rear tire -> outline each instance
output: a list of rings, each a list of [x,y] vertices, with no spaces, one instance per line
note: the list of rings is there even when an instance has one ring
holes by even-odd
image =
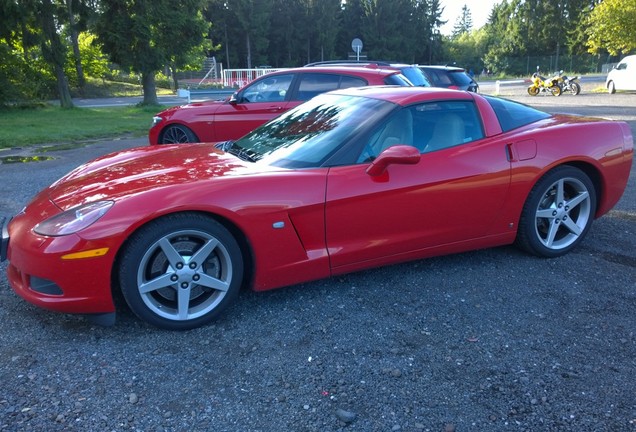
[[[578,83],[574,82],[571,82],[570,85],[570,92],[572,95],[576,95],[580,94],[581,88],[581,87]]]
[[[562,94],[562,90],[560,86],[558,85],[554,85],[549,88],[553,96],[559,96]]]
[[[195,143],[199,141],[195,134],[191,130],[185,126],[177,124],[167,126],[162,132],[159,140],[159,144],[167,144],[190,143]]]
[[[518,246],[532,254],[543,257],[558,257],[567,253],[581,242],[591,227],[596,209],[596,192],[593,184],[590,179],[582,170],[569,166],[562,166],[554,169],[545,174],[535,185],[529,194],[524,205],[519,223],[516,242]]]

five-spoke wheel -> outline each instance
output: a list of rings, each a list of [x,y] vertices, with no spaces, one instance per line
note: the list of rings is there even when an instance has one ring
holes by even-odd
[[[579,169],[567,165],[553,169],[540,179],[530,193],[524,206],[520,221],[517,239],[518,244],[526,250],[539,256],[554,257],[563,255],[577,245],[584,237],[591,226],[596,208],[596,196],[594,187],[588,176]]]
[[[199,214],[186,213],[168,216],[150,223],[135,233],[125,248],[121,257],[120,280],[123,295],[133,312],[146,321],[161,328],[176,330],[190,329],[207,323],[216,317],[238,294],[243,275],[242,255],[238,244],[229,231],[215,220]]]

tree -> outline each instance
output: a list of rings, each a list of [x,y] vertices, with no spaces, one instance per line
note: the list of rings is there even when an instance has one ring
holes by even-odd
[[[143,104],[150,105],[157,103],[155,80],[155,74],[168,64],[202,43],[209,26],[204,20],[200,11],[204,8],[201,0],[182,0],[176,8],[173,0],[102,0],[103,10],[95,26],[99,42],[112,61],[141,74],[144,95]]]
[[[608,51],[611,55],[627,54],[636,49],[636,28],[634,24],[636,21],[636,0],[604,0],[600,4],[596,5],[590,14],[588,21],[587,34],[589,38],[587,43],[589,52],[593,53],[597,53],[604,49]]]
[[[269,45],[268,34],[272,5],[269,1],[255,0],[233,0],[231,10],[234,14],[236,26],[235,30],[244,37],[238,37],[235,39],[244,41],[245,52],[245,63],[247,68],[251,68],[258,65],[266,64],[268,60],[267,51]]]
[[[465,4],[462,9],[461,14],[457,19],[453,29],[452,35],[454,39],[461,35],[469,32],[472,28],[472,19],[471,12],[467,5]]]
[[[58,20],[56,14],[55,7],[51,0],[42,0],[37,6],[38,15],[42,31],[42,36],[40,40],[43,57],[53,68],[57,83],[58,92],[60,100],[60,104],[62,108],[73,108],[73,103],[71,97],[70,90],[65,72],[66,56],[66,48],[61,39],[58,30]]]

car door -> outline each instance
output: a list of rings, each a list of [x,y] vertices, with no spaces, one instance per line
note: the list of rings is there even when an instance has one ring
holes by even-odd
[[[244,88],[229,102],[224,104],[216,111],[213,122],[216,140],[221,141],[237,139],[289,109],[289,93],[295,74],[291,73],[265,75]]]
[[[422,153],[419,162],[413,165],[391,164],[382,175],[374,176],[367,174],[368,163],[332,168],[328,176],[326,196],[326,237],[332,268],[351,266],[362,263],[486,236],[500,228],[498,213],[505,202],[510,180],[510,163],[507,158],[505,141],[484,138],[480,120],[472,102],[462,101],[463,109],[453,104],[428,104],[410,108],[413,132],[391,137],[385,132],[392,127],[390,122],[371,139],[370,147],[382,151],[386,144],[374,145],[375,136],[380,137],[389,145],[406,144],[418,147]],[[462,110],[474,118],[466,120],[459,133],[454,134],[442,120],[445,115],[458,115]],[[451,137],[445,144],[438,142],[429,147],[436,139],[436,127],[446,132],[437,134]],[[409,128],[405,121],[401,120],[404,130]],[[404,116],[397,112],[396,117]]]
[[[636,90],[636,57],[631,56],[628,58],[624,59],[624,68],[620,70],[620,85],[617,85],[617,89],[630,90]]]

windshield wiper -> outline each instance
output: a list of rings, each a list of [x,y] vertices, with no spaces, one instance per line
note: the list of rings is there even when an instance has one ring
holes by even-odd
[[[226,152],[231,148],[234,143],[234,141],[230,140],[227,141],[216,143],[214,147],[223,151],[227,151]]]
[[[225,151],[245,161],[252,162],[256,162],[256,159],[254,157],[255,153],[254,152],[241,147],[237,145],[232,141],[228,141],[231,145]]]

